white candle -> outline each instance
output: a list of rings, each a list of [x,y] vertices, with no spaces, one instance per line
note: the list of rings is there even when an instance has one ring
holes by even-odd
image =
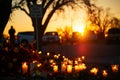
[[[55,73],[58,72],[58,67],[59,66],[55,65],[53,66],[53,70]]]
[[[95,76],[98,72],[98,68],[94,68],[96,67],[92,68],[90,71],[92,75],[93,73]]]
[[[50,54],[51,53],[47,52],[47,56],[50,56]]]
[[[22,73],[24,74],[28,72],[28,67],[27,62],[23,62],[22,65]]]
[[[103,70],[102,73],[104,77],[107,77],[108,74],[106,70]]]
[[[79,72],[80,70],[78,65],[76,65],[74,66],[75,72]]]
[[[72,65],[67,65],[67,71],[68,73],[72,73]]]
[[[66,64],[62,63],[61,67],[61,71],[64,72],[66,72],[66,67],[67,69]]]
[[[79,64],[78,63],[79,70],[85,70],[87,68],[85,64],[83,63]]]
[[[111,65],[113,73],[114,72],[118,72],[119,68],[119,65]]]

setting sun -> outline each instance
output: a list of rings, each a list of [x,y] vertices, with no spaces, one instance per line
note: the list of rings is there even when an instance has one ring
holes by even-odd
[[[74,26],[73,29],[73,31],[80,32],[83,36],[84,34],[84,26],[82,25],[77,25],[79,26]]]

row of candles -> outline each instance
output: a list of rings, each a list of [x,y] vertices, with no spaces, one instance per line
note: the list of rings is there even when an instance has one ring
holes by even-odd
[[[76,60],[71,60],[65,57],[66,56],[61,56],[63,57],[63,61],[61,61],[60,65],[61,63],[61,67],[59,69],[60,64],[59,66],[57,62],[55,62],[55,59],[60,59],[58,58],[62,55],[58,54],[57,55],[53,55],[54,57],[54,59],[49,59],[50,66],[53,68],[53,72],[56,73],[60,72],[67,73],[71,73],[75,72],[76,73],[81,71],[87,69],[87,67],[84,62],[85,58],[84,56],[74,59]],[[90,73],[94,75],[97,75],[98,71],[99,73],[99,68],[95,67],[94,67],[90,69]],[[22,67],[23,74],[24,72],[25,74],[28,70],[28,66],[27,62],[23,62]],[[118,72],[119,68],[119,65],[113,64],[115,65],[111,65],[111,68],[113,72]],[[108,76],[108,71],[106,70],[102,70],[102,75],[104,76]],[[43,65],[41,63],[37,63],[36,66],[37,67],[39,67]],[[47,53],[48,58],[50,55],[50,53]],[[32,62],[35,63],[35,61]]]
[[[73,67],[72,65],[68,65],[62,64],[61,68],[61,72],[63,72],[72,73],[74,68],[75,73],[76,72],[78,72],[82,70],[86,69],[86,67],[84,63],[81,64],[77,65],[76,65]],[[22,67],[23,74],[28,72],[28,67],[27,62],[23,62]],[[97,74],[99,70],[98,68],[94,67],[90,70],[91,75],[92,74],[97,75]],[[120,65],[111,65],[112,71],[114,72],[118,72],[119,68],[118,70],[119,66]],[[58,65],[54,65],[53,68],[53,70],[56,74],[59,70],[58,69]],[[107,70],[103,70],[102,73],[102,75],[106,77],[107,75],[108,77],[108,73]],[[36,67],[38,67],[42,64],[38,64],[38,66]]]
[[[73,67],[72,65],[68,65],[62,64],[61,68],[61,72],[73,73],[73,70],[75,72],[79,72],[86,69],[87,68],[84,63],[76,65]],[[99,68],[95,67],[94,67],[90,69],[90,73],[94,75],[98,75],[97,74],[99,70]],[[118,72],[119,68],[119,65],[111,65],[111,68],[113,72]],[[107,77],[109,73],[108,72],[107,70],[102,70],[102,75],[105,77]],[[53,70],[56,74],[59,70],[58,69],[58,65],[55,65],[53,66]]]
[[[73,64],[73,60],[70,60],[64,56],[63,55],[63,59],[64,59],[62,63],[61,61],[61,70],[62,72],[66,72],[67,70],[68,73],[72,73]],[[77,72],[82,69],[85,69],[86,67],[84,63],[81,63],[82,62],[80,61],[84,60],[85,57],[83,56],[82,55],[82,60],[81,59],[81,58],[78,58],[78,60],[75,60],[75,67],[74,67],[76,72]],[[51,67],[53,67],[53,71],[56,72],[58,72],[58,65],[55,64],[58,64],[54,61],[56,60],[53,60],[56,59],[57,59],[62,55],[58,54],[58,55],[54,55],[54,56],[55,57],[53,58],[55,59],[50,59],[49,60],[50,65],[51,63]],[[22,71],[23,73],[27,73],[28,71],[28,62],[23,62],[22,65]],[[36,62],[38,63],[36,66],[39,67],[43,64],[37,62],[38,61],[34,61],[30,64],[32,64]],[[50,53],[47,53],[47,56],[50,56]],[[79,65],[78,62],[80,62],[80,63]]]
[[[86,67],[84,63],[83,64],[77,65],[74,66],[74,67],[71,65],[62,64],[61,68],[61,72],[62,72],[72,73],[73,71],[73,67],[75,72],[80,72],[78,71],[86,69]],[[55,72],[59,72],[58,67],[58,65],[54,65],[53,68],[54,73]]]
[[[53,67],[53,70],[54,72],[58,72],[61,71],[62,72],[72,73],[73,72],[73,67],[75,72],[79,72],[80,70],[83,70],[86,69],[86,65],[84,63],[81,62],[84,61],[85,57],[83,56],[79,58],[76,58],[75,61],[71,60],[65,57],[65,56],[63,56],[63,61],[61,62],[61,69],[60,70],[58,70],[59,68],[58,67],[59,67],[59,65],[58,66],[56,62],[54,62],[54,60],[52,59],[49,60],[50,63],[50,62],[52,67]],[[54,58],[58,59],[60,57],[60,54],[57,55],[54,55]],[[49,56],[50,55],[50,53],[47,53],[47,56]],[[49,55],[48,54],[49,54]]]
[[[61,68],[59,68],[62,70],[59,70],[58,66],[59,67],[60,66],[56,64],[58,63],[53,62],[55,61],[51,59],[49,60],[52,65],[54,73],[55,72],[56,73],[60,71],[62,72],[68,73],[79,72],[88,68],[87,67],[85,64],[86,63],[82,63],[85,61],[85,56],[81,56],[81,57],[75,59],[74,61],[69,59],[64,56],[63,57],[63,62],[61,62]],[[96,74],[100,71],[99,68],[95,67],[94,67],[92,68],[91,68],[89,72],[94,75],[98,75]],[[112,67],[111,68],[113,72],[118,72],[119,68],[119,65],[115,64],[110,66]],[[102,70],[102,74],[104,77],[108,76],[108,71],[106,70]],[[54,55],[54,58],[58,59],[60,55],[59,53],[58,55]],[[50,56],[50,53],[47,53],[47,56]]]
[[[99,70],[98,68],[94,67],[90,70],[91,75],[92,74],[97,75],[97,74]],[[111,68],[113,72],[118,72],[119,68],[119,65],[111,65]],[[102,75],[105,77],[107,77],[109,73],[108,72],[107,70],[102,70]]]

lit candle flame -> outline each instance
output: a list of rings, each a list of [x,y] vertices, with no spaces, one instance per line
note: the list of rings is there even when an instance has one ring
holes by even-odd
[[[72,65],[67,65],[67,71],[68,73],[72,73]]]
[[[119,65],[111,65],[113,73],[114,72],[118,72],[118,69]]]
[[[22,65],[22,70],[23,74],[27,73],[28,71],[28,67],[27,62],[23,62]]]
[[[50,54],[51,53],[47,52],[47,56],[50,56]]]
[[[95,67],[91,69],[90,72],[95,75],[98,73],[98,68],[95,68]]]
[[[103,76],[106,77],[108,76],[108,74],[106,70],[103,70],[102,73]]]
[[[53,66],[53,70],[55,73],[58,72],[58,67],[59,66],[55,65]]]
[[[67,68],[66,64],[62,63],[61,67],[61,71],[64,72],[66,72],[66,68]]]

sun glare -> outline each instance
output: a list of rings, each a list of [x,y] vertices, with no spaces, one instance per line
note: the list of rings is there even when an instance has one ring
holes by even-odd
[[[84,34],[84,26],[83,25],[79,26],[81,25],[77,26],[75,26],[73,27],[73,31],[78,32],[80,32],[83,36]]]

